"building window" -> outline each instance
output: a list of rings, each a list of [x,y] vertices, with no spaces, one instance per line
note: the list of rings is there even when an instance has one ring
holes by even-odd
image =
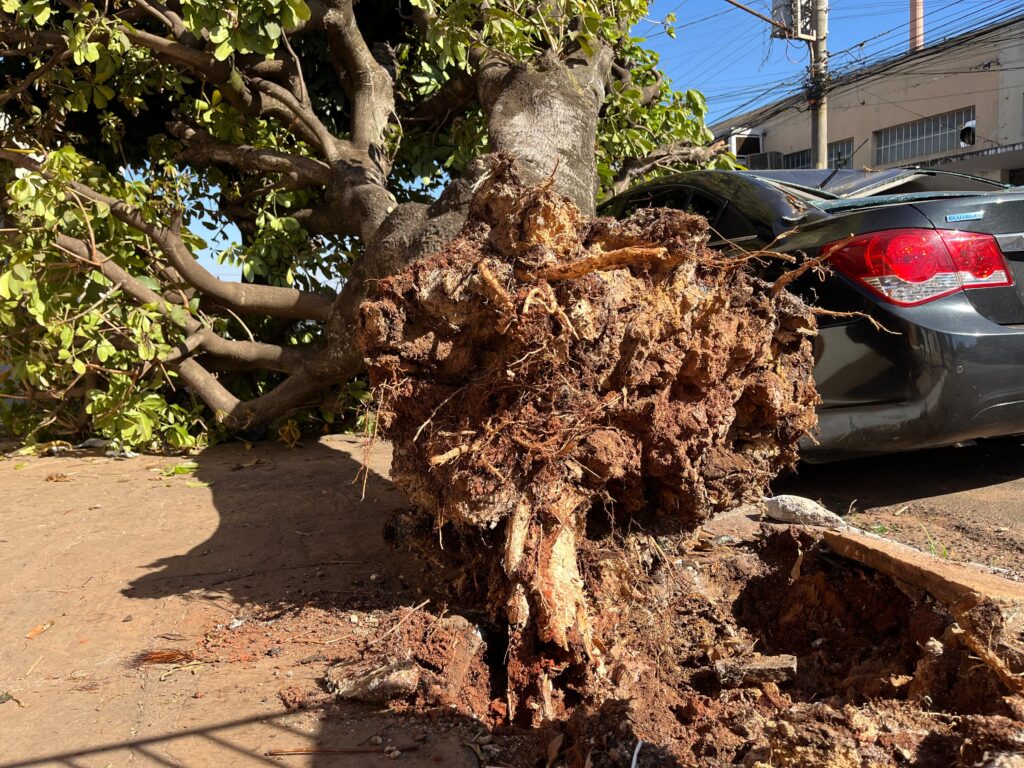
[[[875,132],[875,165],[882,165],[899,163],[915,158],[927,156],[957,148],[960,144],[960,132],[964,125],[975,119],[975,106],[965,108],[884,129]]]
[[[827,148],[828,160],[828,168],[834,168],[838,167],[849,168],[849,162],[854,150],[852,138],[842,140],[829,143]],[[783,155],[783,168],[788,169],[809,169],[814,167],[811,148]],[[841,160],[843,165],[838,165]]]
[[[786,169],[804,169],[812,167],[812,159],[811,148],[783,155],[783,167]]]
[[[838,168],[849,169],[852,167],[851,163],[854,150],[854,140],[852,137],[838,141],[829,143],[828,148],[828,166],[831,168]]]

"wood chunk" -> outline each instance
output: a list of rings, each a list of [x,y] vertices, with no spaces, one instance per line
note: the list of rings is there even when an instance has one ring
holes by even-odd
[[[328,669],[325,679],[329,689],[339,698],[375,703],[385,703],[392,700],[406,697],[416,692],[420,682],[421,669],[414,661],[403,661],[369,670],[363,669],[360,665],[340,664]]]
[[[945,605],[964,633],[963,640],[1000,678],[1011,692],[1024,694],[1024,585],[982,569],[944,560],[899,543],[848,530],[841,531],[827,530],[822,533],[823,538],[837,554],[856,561],[887,575],[896,581],[911,585],[928,593]]]
[[[1010,580],[989,571],[963,564],[942,559],[900,543],[849,530],[835,531],[823,531],[824,539],[834,551],[843,556],[858,561],[895,579],[912,584],[928,592],[943,603],[952,604],[974,595],[980,595],[991,600],[1024,606],[1024,584]]]
[[[778,684],[791,681],[796,676],[797,666],[797,659],[795,655],[784,654],[775,656],[769,656],[750,659],[728,659],[715,662],[715,669],[720,685],[724,688],[735,688],[743,686],[759,685],[770,682]]]

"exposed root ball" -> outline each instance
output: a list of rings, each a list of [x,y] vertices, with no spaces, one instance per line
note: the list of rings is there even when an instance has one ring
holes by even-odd
[[[359,334],[378,396],[380,428],[394,444],[393,478],[418,508],[463,537],[463,551],[495,614],[510,624],[509,703],[512,713],[526,704],[540,719],[557,715],[561,686],[583,687],[585,678],[602,672],[604,650],[592,615],[596,603],[581,565],[589,534],[639,525],[650,532],[693,528],[713,512],[762,495],[774,474],[796,460],[796,441],[815,424],[810,337],[816,332],[813,316],[799,299],[752,276],[741,260],[729,260],[706,247],[708,228],[704,219],[678,210],[641,210],[625,221],[591,220],[546,186],[523,188],[507,160],[498,158],[478,188],[464,233],[442,252],[416,262],[379,285],[374,298],[362,305]]]

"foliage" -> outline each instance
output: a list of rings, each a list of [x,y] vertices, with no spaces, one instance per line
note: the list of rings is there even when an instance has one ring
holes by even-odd
[[[10,431],[30,439],[53,434],[78,434],[88,423],[90,430],[125,446],[165,445],[176,450],[192,446],[202,439],[206,427],[201,407],[177,389],[174,374],[159,362],[180,337],[185,318],[198,310],[198,298],[183,304],[166,303],[167,318],[155,306],[124,303],[121,288],[98,271],[71,258],[54,242],[57,231],[87,238],[154,289],[159,280],[146,256],[147,248],[138,233],[110,216],[108,207],[87,203],[61,184],[64,179],[88,178],[95,186],[142,205],[152,218],[168,215],[168,201],[187,197],[190,179],[168,164],[146,182],[118,180],[85,160],[70,145],[50,152],[44,165],[51,178],[23,172],[8,185],[8,215],[21,226],[3,241],[0,280],[0,348],[9,370],[3,385],[5,395],[20,396],[31,393],[32,400],[16,400],[2,411]]]
[[[319,160],[322,148],[278,116],[248,110],[237,94],[255,81],[243,79],[239,68],[263,61],[297,65],[310,104],[325,127],[341,140],[351,139],[351,104],[324,39],[302,33],[314,15],[313,0],[183,0],[177,7],[182,29],[165,28],[160,4],[2,0],[0,17],[3,149],[42,161],[41,169],[27,170],[0,163],[0,180],[8,189],[0,210],[0,419],[8,430],[31,441],[96,433],[126,447],[189,449],[218,436],[220,416],[204,405],[167,360],[196,320],[225,339],[311,345],[323,337],[321,323],[226,313],[180,282],[168,279],[168,267],[152,237],[111,214],[110,206],[73,191],[73,181],[137,208],[148,221],[179,230],[189,250],[238,269],[247,282],[334,294],[367,244],[353,234],[305,224],[301,213],[324,203],[325,188],[289,182],[282,174],[189,160],[189,145],[170,125],[184,123],[210,141]],[[708,143],[703,97],[696,91],[677,91],[658,75],[658,57],[628,31],[647,12],[647,0],[491,0],[398,0],[354,6],[363,37],[393,75],[396,108],[379,151],[388,172],[387,185],[398,201],[429,199],[487,149],[486,118],[474,102],[441,126],[406,119],[407,112],[471,69],[475,46],[524,62],[546,50],[589,52],[598,43],[611,45],[633,79],[613,84],[600,116],[597,165],[606,193],[622,158],[642,156],[666,142]],[[366,383],[358,379],[335,389],[333,396],[288,418],[301,427],[365,426]],[[59,235],[79,239],[160,296],[157,301],[132,301],[122,286],[58,243]],[[219,381],[241,398],[269,392],[285,374],[249,370],[222,372]],[[205,71],[157,52],[162,39],[206,57]],[[432,17],[421,35],[405,21],[417,9]],[[656,99],[644,95],[656,85]]]

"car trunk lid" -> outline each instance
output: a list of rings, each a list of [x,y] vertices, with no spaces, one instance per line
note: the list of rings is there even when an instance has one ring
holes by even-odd
[[[1014,285],[1005,287],[993,287],[967,290],[966,294],[977,311],[992,322],[1003,325],[1024,325],[1024,191],[999,194],[977,194],[958,197],[915,201],[914,206],[929,219],[936,228],[985,233],[995,237],[1005,257],[1012,274]]]

